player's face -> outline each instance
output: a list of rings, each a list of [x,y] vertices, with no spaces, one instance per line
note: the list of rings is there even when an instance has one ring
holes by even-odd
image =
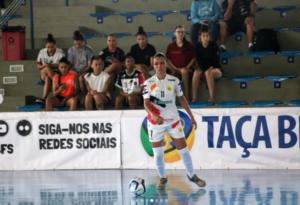
[[[99,59],[93,60],[93,63],[91,65],[91,66],[95,73],[96,71],[97,73],[101,71],[101,60]]]
[[[147,37],[144,35],[138,35],[137,37],[137,41],[140,47],[145,47],[147,44]]]
[[[134,67],[134,59],[132,58],[126,58],[125,63],[126,69],[133,69]]]
[[[167,67],[167,63],[164,57],[155,57],[153,61],[153,66],[156,72],[156,74],[165,74],[166,72]]]
[[[117,44],[117,40],[116,37],[112,36],[108,36],[107,40],[107,44],[109,48],[115,48]]]
[[[54,53],[56,46],[54,43],[46,43],[45,47],[47,48],[48,53],[52,53],[50,54]]]
[[[82,49],[84,45],[84,42],[81,40],[74,40],[74,45],[75,45],[77,49]]]
[[[210,35],[208,32],[203,32],[200,36],[202,44],[207,45],[209,43]]]
[[[176,38],[177,39],[183,40],[181,39],[183,39],[185,35],[185,32],[184,28],[177,28],[174,32],[174,34]]]
[[[59,69],[62,75],[66,75],[68,71],[69,67],[69,65],[65,63],[61,62],[63,63],[59,63]]]

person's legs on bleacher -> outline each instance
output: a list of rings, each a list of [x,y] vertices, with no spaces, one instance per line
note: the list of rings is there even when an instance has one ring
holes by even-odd
[[[118,110],[122,110],[123,108],[123,104],[125,100],[125,96],[121,95],[120,95],[118,96],[117,97],[115,103],[115,109]]]
[[[192,102],[196,102],[197,100],[197,92],[199,87],[199,83],[203,72],[201,69],[196,69],[194,72],[192,82]]]
[[[224,21],[220,21],[220,31],[219,29],[220,37],[220,52],[226,52],[225,41],[226,41],[228,26],[227,28],[227,23]]]
[[[70,97],[72,98],[68,99],[65,105],[70,108],[69,111],[75,111],[77,109],[78,99],[75,97]]]
[[[50,97],[52,98],[48,98],[46,101],[46,111],[53,111],[53,107],[58,107],[60,103],[60,100],[56,97]]]
[[[250,52],[253,52],[254,50],[253,39],[254,41],[254,33],[255,31],[254,22],[252,21],[246,24],[246,31],[248,39],[249,44],[248,48]]]
[[[107,97],[103,94],[98,93],[93,96],[93,97],[95,101],[96,105],[96,109],[99,110],[104,110],[104,105],[108,105],[109,103],[109,101]]]
[[[141,99],[140,96],[136,95],[132,96],[128,96],[128,101],[130,109],[137,109],[138,105],[141,103]]]
[[[87,94],[85,97],[85,106],[86,110],[93,110],[93,96],[91,94]]]
[[[219,31],[219,23],[217,22],[211,22],[209,26],[210,32],[210,41],[212,41],[216,42],[218,37]]]
[[[205,74],[206,80],[209,92],[209,96],[210,96],[208,100],[208,102],[214,102],[214,80],[222,77],[222,72],[219,70],[221,69],[211,68],[207,70],[206,69]]]
[[[46,100],[48,96],[51,91],[52,84],[52,80],[55,74],[52,69],[48,66],[41,71],[41,80],[45,83],[43,91],[43,95],[41,99],[37,99],[36,102],[36,103],[41,104],[45,104],[45,100]]]
[[[122,68],[120,64],[118,63],[112,63],[111,65],[105,68],[104,72],[108,73],[109,75],[110,73],[110,83],[109,87],[108,92],[111,98],[111,102],[115,102],[113,100],[113,94],[115,83],[115,77],[119,75],[122,71]]]
[[[79,82],[80,90],[82,94],[82,98],[81,105],[85,105],[85,96],[87,95],[87,91],[86,84],[84,76],[85,76],[87,72],[83,72],[85,73],[81,73],[79,77]]]
[[[198,43],[198,37],[199,37],[198,33],[201,27],[201,24],[199,23],[194,23],[191,27],[191,31],[190,35],[191,41],[194,46]]]
[[[190,69],[183,68],[180,70],[182,79],[182,83],[184,87],[184,95],[187,101],[189,102],[190,100],[189,92],[190,84],[190,75],[192,75],[193,71]]]

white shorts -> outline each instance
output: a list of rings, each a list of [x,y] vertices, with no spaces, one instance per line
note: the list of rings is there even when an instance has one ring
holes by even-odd
[[[171,138],[180,139],[178,138],[183,138],[185,137],[183,131],[182,125],[180,119],[178,124],[178,121],[174,121],[173,123],[168,123],[168,125],[163,125],[165,124],[159,125],[154,125],[148,121],[148,134],[150,142],[158,142],[164,139],[165,135],[165,132],[167,132]]]

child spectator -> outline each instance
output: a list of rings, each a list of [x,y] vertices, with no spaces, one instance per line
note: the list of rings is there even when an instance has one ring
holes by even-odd
[[[92,71],[86,74],[85,77],[86,85],[88,92],[86,96],[85,104],[86,110],[91,110],[93,109],[93,105],[95,105],[97,110],[102,110],[104,109],[104,105],[107,105],[111,103],[110,97],[108,92],[107,92],[109,87],[110,81],[110,77],[107,73],[102,71],[101,59],[99,59],[99,56],[93,56],[91,60],[91,67]]]
[[[123,50],[117,47],[117,39],[115,35],[113,34],[109,34],[106,41],[108,46],[108,47],[101,51],[100,54],[100,58],[104,63],[104,72],[108,73],[110,76],[110,83],[108,92],[110,96],[112,101],[110,102],[113,102],[113,93],[115,80],[118,75],[122,72],[124,66],[125,54]]]
[[[6,12],[5,3],[4,5],[4,0],[0,0],[0,4],[1,14],[2,15]]]
[[[198,40],[198,34],[199,30],[201,27],[201,25],[205,25],[209,26],[211,32],[210,39],[212,41],[216,41],[218,36],[219,30],[219,26],[218,22],[220,17],[222,13],[222,11],[219,4],[216,0],[195,0],[192,2],[191,9],[191,18],[194,24],[192,25],[191,30],[191,40],[194,46],[197,44]]]
[[[140,71],[143,72],[145,79],[147,79],[151,76],[155,75],[155,71],[153,68],[152,61],[153,57],[156,53],[156,51],[155,47],[147,42],[147,35],[144,30],[141,26],[138,28],[137,37],[137,44],[133,45],[130,50],[130,52],[132,56],[135,60],[135,68]]]
[[[225,41],[228,33],[228,31],[230,35],[240,31],[247,33],[248,40],[249,44],[248,48],[251,53],[254,50],[253,41],[255,29],[254,24],[254,17],[257,9],[257,5],[256,1],[252,0],[224,0],[222,4],[223,14],[225,20],[220,22],[220,52],[226,52]]]
[[[145,80],[143,73],[139,71],[134,68],[135,64],[134,58],[132,56],[128,55],[126,56],[125,62],[126,70],[121,73],[118,77],[117,79],[116,86],[119,87],[119,91],[121,95],[120,95],[116,98],[115,107],[118,111],[123,109],[123,105],[129,105],[130,109],[137,109],[138,105],[143,103],[143,99],[142,94],[144,88],[143,84]]]
[[[209,91],[210,96],[208,100],[210,102],[214,102],[214,79],[222,78],[223,74],[223,70],[220,64],[219,50],[216,42],[209,41],[210,37],[209,28],[206,26],[202,26],[199,32],[200,43],[199,41],[195,48],[195,52],[197,61],[200,69],[195,70],[193,77],[192,84],[192,88],[193,96],[192,100],[193,102],[197,100],[197,91],[199,86],[199,82],[202,77],[206,80]]]
[[[171,69],[171,75],[173,75],[177,77],[182,77],[182,81],[184,86],[184,93],[185,97],[189,102],[189,96],[190,80],[189,80],[193,73],[193,67],[192,67],[195,61],[195,57],[193,44],[190,42],[186,40],[184,27],[181,25],[179,25],[175,27],[174,34],[176,38],[176,40],[168,45],[166,53],[166,56],[168,60],[168,64],[170,69]]]
[[[70,71],[70,63],[66,57],[63,57],[59,62],[59,66],[60,74],[54,76],[53,81],[53,97],[47,99],[46,102],[46,111],[53,111],[53,107],[61,107],[66,106],[70,107],[69,111],[73,111],[77,109],[78,100],[78,96],[77,95],[79,91],[79,87],[78,76],[75,71]]]
[[[81,104],[84,105],[85,96],[87,92],[85,84],[84,76],[88,71],[90,67],[91,62],[91,58],[93,55],[93,51],[91,47],[87,45],[84,44],[84,35],[79,31],[75,31],[73,37],[74,46],[71,47],[68,51],[68,59],[71,63],[71,65],[77,73],[79,77],[80,90],[83,96],[82,99]]]
[[[45,101],[49,94],[51,90],[52,82],[53,76],[54,78],[55,73],[59,73],[58,64],[61,58],[65,56],[65,55],[62,49],[58,48],[56,48],[56,42],[52,34],[48,34],[48,36],[46,40],[45,48],[41,50],[40,51],[37,60],[37,67],[41,72],[40,71],[41,77],[41,79],[45,84],[42,98],[36,100],[36,103],[41,104],[45,104]]]

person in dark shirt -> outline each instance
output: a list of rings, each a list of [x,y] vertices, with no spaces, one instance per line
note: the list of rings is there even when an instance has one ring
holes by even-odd
[[[122,72],[123,68],[125,68],[124,64],[125,58],[125,54],[123,50],[117,47],[117,39],[115,35],[114,34],[110,34],[107,38],[107,43],[108,47],[101,51],[99,55],[100,59],[104,62],[104,66],[103,70],[110,75],[110,83],[108,92],[111,98],[111,102],[115,102],[113,100],[113,92],[115,80],[118,75]]]
[[[155,70],[153,69],[152,60],[153,56],[157,53],[155,47],[148,43],[147,42],[147,35],[143,29],[144,28],[140,26],[138,29],[137,37],[137,41],[138,43],[132,46],[130,50],[130,53],[135,60],[135,68],[140,71],[144,74],[145,79],[147,79],[155,74]]]
[[[209,28],[206,26],[202,26],[200,30],[199,29],[199,34],[200,42],[197,43],[195,47],[195,53],[198,64],[200,68],[194,71],[192,83],[192,88],[193,96],[192,100],[193,102],[197,101],[197,93],[200,79],[206,80],[209,91],[210,96],[208,100],[210,102],[214,102],[214,80],[223,77],[223,70],[220,64],[220,61],[218,45],[214,41],[209,41],[210,37]]]
[[[194,68],[193,70],[193,65],[195,61],[195,58],[194,47],[192,43],[186,40],[184,27],[181,25],[177,25],[174,30],[174,34],[176,38],[176,40],[168,45],[166,53],[166,56],[168,60],[168,67],[169,67],[171,71],[171,75],[172,75],[178,78],[182,77],[182,82],[184,86],[184,95],[189,102],[190,100],[189,94],[190,82],[190,78],[193,74]]]
[[[224,17],[224,21],[220,21],[220,45],[221,43],[220,52],[226,52],[225,42],[228,32],[230,35],[240,31],[247,33],[249,44],[249,52],[253,51],[253,41],[255,29],[254,24],[254,18],[257,8],[257,4],[255,0],[224,0],[222,4],[223,13]]]

